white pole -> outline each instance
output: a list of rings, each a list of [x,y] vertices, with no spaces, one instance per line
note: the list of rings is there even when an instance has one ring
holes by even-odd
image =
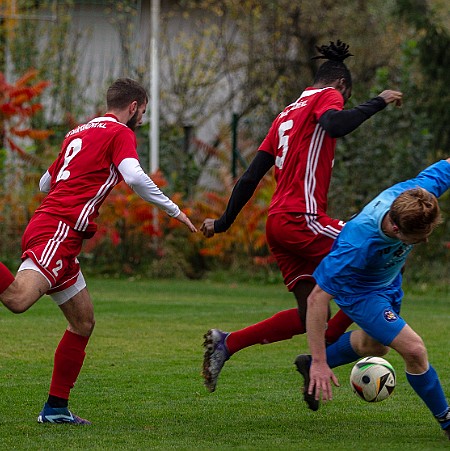
[[[150,173],[154,173],[159,167],[159,50],[159,26],[160,4],[160,0],[151,0],[151,25],[150,48],[151,54],[150,61],[151,65],[150,70],[151,75],[150,98],[150,117],[149,140],[150,144],[149,153],[149,167]]]
[[[150,0],[151,12],[150,57],[150,72],[151,76],[150,89],[150,113],[149,142],[149,169],[150,175],[159,169],[159,50],[159,28],[160,0]],[[159,230],[158,209],[155,205],[153,208],[153,226],[155,230]],[[158,244],[157,234],[153,239],[153,245],[157,250]]]

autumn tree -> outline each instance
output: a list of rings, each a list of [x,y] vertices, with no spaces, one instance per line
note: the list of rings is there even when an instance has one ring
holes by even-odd
[[[48,82],[37,79],[37,71],[29,71],[13,84],[8,82],[0,72],[0,235],[0,254],[4,254],[6,248],[15,247],[14,251],[17,252],[21,231],[28,220],[36,205],[35,192],[39,178],[46,166],[46,162],[34,152],[33,143],[47,139],[51,133],[47,130],[34,129],[31,125],[31,118],[43,108],[38,99],[48,86]],[[29,185],[33,185],[33,190],[28,189]]]

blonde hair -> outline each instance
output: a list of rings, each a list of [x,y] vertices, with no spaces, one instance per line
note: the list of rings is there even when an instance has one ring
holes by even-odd
[[[390,209],[390,217],[395,224],[404,235],[423,235],[427,236],[431,234],[435,227],[442,222],[440,208],[436,197],[425,189],[418,187],[406,191],[400,194],[393,202]]]

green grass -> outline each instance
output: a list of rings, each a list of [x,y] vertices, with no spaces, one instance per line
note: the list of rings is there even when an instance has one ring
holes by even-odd
[[[426,408],[407,383],[400,358],[393,352],[387,357],[397,370],[398,384],[392,398],[378,404],[363,403],[350,391],[348,380],[351,365],[335,369],[342,386],[334,389],[334,399],[315,413],[307,409],[299,394],[300,379],[293,366],[295,355],[308,349],[304,335],[285,342],[245,349],[227,363],[221,375],[217,391],[211,395],[205,391],[200,374],[202,358],[202,335],[210,326],[233,330],[263,319],[280,310],[294,307],[294,298],[281,285],[221,284],[202,281],[195,282],[94,280],[89,283],[96,310],[97,325],[88,347],[85,365],[70,398],[74,412],[91,420],[94,425],[87,427],[37,425],[36,418],[46,398],[52,368],[53,352],[65,328],[65,320],[50,299],[45,297],[24,315],[14,316],[4,309],[0,311],[1,350],[0,355],[0,449],[55,450],[143,450],[147,449],[218,450],[295,450],[304,449],[361,450],[417,450],[448,449],[449,444]],[[439,373],[446,393],[450,394],[448,332],[450,312],[448,291],[423,295],[406,293],[403,312],[410,323],[425,339],[431,361]]]

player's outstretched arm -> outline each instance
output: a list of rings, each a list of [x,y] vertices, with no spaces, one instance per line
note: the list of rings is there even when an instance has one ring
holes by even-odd
[[[264,176],[273,165],[275,161],[273,155],[264,151],[258,151],[256,155],[247,169],[238,181],[234,187],[225,211],[221,217],[216,220],[209,218],[205,219],[200,229],[203,233],[205,237],[210,238],[216,233],[221,233],[227,231],[234,221],[239,213],[254,193],[259,183]]]
[[[191,232],[197,232],[197,230],[188,217],[184,212],[180,211],[180,214],[174,218],[176,219],[187,226]]]
[[[392,90],[385,90],[376,97],[351,109],[338,111],[332,109],[325,112],[319,119],[319,123],[330,136],[334,138],[342,137],[352,132],[373,115],[382,110],[390,103],[394,103],[398,106],[401,106],[403,94],[401,92]]]
[[[325,340],[325,332],[328,314],[328,306],[332,296],[325,292],[317,284],[308,298],[307,319],[306,326],[308,341],[311,353],[312,361],[310,369],[310,383],[307,389],[309,394],[314,394],[316,400],[322,399],[323,401],[332,400],[332,393],[331,380],[336,386],[340,386],[338,380],[328,365],[326,357]]]
[[[184,214],[175,203],[165,195],[143,170],[138,160],[133,158],[126,158],[119,164],[118,168],[126,183],[140,196],[145,200],[155,205],[164,210],[167,214],[183,223],[189,228],[191,232],[197,232],[197,230],[185,213]]]

